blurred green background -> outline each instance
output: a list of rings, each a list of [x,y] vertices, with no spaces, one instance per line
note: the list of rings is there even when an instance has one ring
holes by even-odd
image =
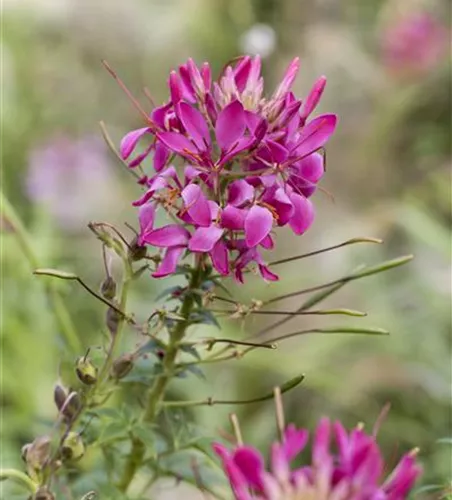
[[[167,100],[166,74],[191,56],[198,62],[209,60],[217,74],[225,62],[244,52],[262,54],[268,93],[272,90],[290,59],[299,55],[302,65],[294,92],[305,96],[315,78],[325,73],[329,82],[319,110],[339,114],[340,128],[329,144],[327,172],[322,185],[333,197],[318,192],[314,198],[318,214],[313,229],[299,239],[280,230],[276,257],[286,257],[359,236],[384,238],[385,244],[349,247],[283,267],[279,285],[269,285],[254,277],[236,294],[243,298],[262,298],[337,278],[362,263],[372,263],[413,252],[417,258],[403,268],[345,286],[327,305],[365,310],[369,317],[348,322],[389,329],[391,337],[311,336],[291,340],[275,351],[256,352],[242,361],[231,361],[207,371],[207,382],[187,378],[174,386],[174,392],[189,399],[209,396],[244,399],[258,395],[302,372],[307,375],[304,384],[284,397],[288,421],[312,428],[323,414],[352,426],[362,421],[370,431],[382,407],[389,401],[392,407],[379,434],[387,459],[418,445],[425,473],[421,483],[446,485],[451,473],[451,447],[437,441],[451,435],[451,308],[450,171],[451,161],[450,2],[444,0],[128,0],[3,0],[2,137],[2,188],[29,230],[32,251],[39,266],[75,271],[96,287],[103,277],[100,247],[85,225],[91,220],[136,224],[132,202],[139,190],[103,144],[98,122],[103,119],[117,144],[126,131],[141,126],[140,118],[100,62],[105,58],[144,104],[143,88],[147,86],[157,104]],[[51,395],[61,360],[65,359],[55,316],[48,304],[42,281],[31,275],[31,267],[20,248],[15,230],[3,218],[1,239],[2,287],[2,385],[1,466],[20,466],[20,447],[46,429],[56,415]],[[84,346],[100,344],[104,310],[79,287],[58,284]],[[276,435],[272,402],[237,409],[247,441],[264,449]],[[132,296],[133,309],[141,316],[152,310],[154,297],[169,283],[143,278]],[[198,409],[192,417],[213,436],[228,428],[228,408]],[[432,17],[435,28],[427,35],[403,28],[395,37],[390,32],[419,12]],[[282,333],[325,323],[329,321],[301,317],[292,321]],[[261,316],[244,327],[248,335],[266,326]],[[169,484],[160,489],[156,498],[180,498]],[[240,335],[240,323],[224,323],[228,335]],[[431,58],[422,59],[420,53],[432,43]],[[297,308],[296,299],[285,306]]]

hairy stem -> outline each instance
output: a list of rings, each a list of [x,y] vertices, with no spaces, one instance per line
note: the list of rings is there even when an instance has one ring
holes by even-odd
[[[174,374],[176,367],[176,360],[180,347],[181,342],[184,337],[189,324],[189,319],[194,307],[194,298],[190,291],[196,289],[200,286],[200,265],[193,272],[189,285],[188,290],[182,303],[179,313],[184,319],[178,322],[174,328],[169,332],[170,336],[163,363],[163,372],[155,381],[149,393],[145,410],[142,416],[142,421],[151,423],[155,421],[161,409],[161,403],[165,393],[167,386]],[[124,467],[122,476],[119,481],[118,485],[119,491],[126,492],[136,473],[142,463],[145,452],[145,446],[139,439],[133,438],[132,443],[131,450]]]

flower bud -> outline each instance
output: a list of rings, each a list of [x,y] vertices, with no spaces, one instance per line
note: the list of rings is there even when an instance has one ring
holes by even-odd
[[[76,362],[76,373],[78,377],[81,382],[87,385],[92,385],[96,383],[98,370],[96,366],[94,366],[88,357],[84,356],[85,357],[79,357]]]
[[[55,500],[56,497],[48,490],[47,486],[41,486],[36,492],[32,498],[32,500]]]
[[[138,244],[138,240],[136,236],[130,244],[128,250],[128,254],[129,258],[133,261],[138,261],[143,259],[146,257],[147,251],[146,247]]]
[[[79,433],[73,432],[69,432],[62,444],[61,449],[61,459],[64,461],[76,461],[82,458],[85,452],[85,447],[83,441]]]
[[[121,314],[116,310],[115,309],[111,307],[107,309],[106,318],[106,322],[108,329],[113,337],[117,334],[118,326],[122,318]]]
[[[111,276],[107,276],[103,282],[101,284],[100,290],[103,297],[110,300],[114,299],[116,294],[116,290],[117,286],[115,281]]]
[[[27,465],[27,471],[31,478],[35,480],[38,479],[38,475],[47,464],[50,458],[51,444],[51,439],[47,436],[41,436],[36,438],[33,442],[23,446],[21,452],[22,458]]]
[[[57,383],[54,389],[54,401],[57,408],[60,411],[64,404],[68,396],[68,393],[64,387],[58,383]]]
[[[130,354],[124,354],[114,361],[112,368],[112,377],[116,379],[120,379],[125,377],[132,369],[134,365],[134,357]]]

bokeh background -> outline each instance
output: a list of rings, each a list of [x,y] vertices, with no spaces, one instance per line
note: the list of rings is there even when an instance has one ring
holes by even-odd
[[[140,117],[100,62],[106,58],[142,103],[146,103],[142,88],[147,87],[158,104],[167,100],[166,80],[168,72],[191,56],[197,61],[209,60],[217,74],[225,62],[242,53],[261,53],[269,93],[291,58],[299,55],[303,65],[294,92],[304,96],[316,78],[325,73],[329,82],[319,110],[338,113],[341,123],[328,148],[328,170],[322,185],[332,196],[318,192],[315,200],[318,212],[315,225],[304,237],[294,238],[286,230],[280,233],[277,257],[286,257],[359,236],[384,238],[385,244],[348,247],[281,268],[281,282],[274,287],[252,277],[245,288],[235,291],[241,298],[262,298],[337,278],[362,263],[373,263],[413,252],[415,259],[403,268],[348,285],[327,304],[368,311],[361,324],[389,329],[390,337],[310,336],[291,340],[275,351],[259,351],[241,361],[231,361],[208,371],[206,381],[188,378],[174,387],[175,394],[188,398],[212,396],[243,399],[258,395],[300,373],[307,374],[304,384],[284,397],[287,420],[312,428],[323,414],[352,426],[363,421],[369,431],[386,402],[392,406],[379,434],[387,459],[418,445],[425,472],[421,485],[447,485],[451,474],[451,448],[446,439],[451,436],[451,309],[450,171],[451,163],[450,1],[437,0],[128,0],[4,0],[2,15],[2,189],[29,231],[31,257],[39,265],[78,272],[96,286],[104,276],[99,245],[85,226],[91,220],[104,220],[120,225],[127,221],[136,225],[132,201],[139,193],[132,178],[118,165],[103,142],[98,123],[103,119],[117,144],[125,132],[140,125]],[[2,218],[1,248],[2,280],[2,379],[1,466],[20,466],[20,447],[44,429],[55,415],[51,396],[61,360],[65,359],[55,316],[48,304],[43,282],[31,275],[32,263],[21,250],[20,235],[6,218]],[[85,346],[100,344],[104,309],[75,285],[57,285]],[[249,442],[264,449],[276,435],[273,406],[271,402],[237,408],[244,435]],[[193,411],[193,419],[213,437],[228,429],[228,408],[212,407]],[[169,283],[144,278],[131,299],[138,316],[152,310],[157,291]],[[228,335],[252,334],[266,325],[264,318],[246,323],[224,323]],[[287,325],[285,332],[329,323],[324,319],[297,318]],[[160,485],[155,498],[180,498],[174,481]],[[416,498],[439,498],[440,494],[423,491]],[[2,499],[13,498],[5,487]]]

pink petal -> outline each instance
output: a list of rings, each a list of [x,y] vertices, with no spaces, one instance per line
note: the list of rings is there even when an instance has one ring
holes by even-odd
[[[300,158],[304,157],[324,146],[330,137],[334,132],[338,118],[333,113],[328,115],[322,115],[309,122],[307,125],[302,128],[299,140],[295,148],[297,157]]]
[[[125,135],[121,141],[120,146],[120,152],[121,156],[124,160],[128,158],[135,148],[139,140],[146,134],[151,132],[151,130],[148,126],[144,128],[141,128],[133,131]]]
[[[173,151],[182,155],[190,157],[189,153],[194,151],[194,144],[181,134],[174,132],[162,132],[157,134],[158,139],[169,149]]]
[[[323,156],[319,153],[313,153],[300,161],[299,166],[299,172],[302,177],[307,180],[313,183],[316,183],[320,180],[324,173],[324,160]]]
[[[248,247],[254,247],[260,243],[271,231],[273,223],[273,217],[271,212],[266,208],[256,205],[254,205],[249,211],[246,217],[245,224],[245,239]]]
[[[261,246],[266,249],[273,249],[274,247],[274,242],[272,237],[270,233],[269,235],[266,236],[260,243]]]
[[[198,252],[210,252],[214,246],[221,237],[224,230],[213,225],[209,227],[201,227],[197,229],[194,234],[190,240],[188,247],[191,251]]]
[[[293,83],[296,78],[300,68],[300,61],[298,57],[293,59],[286,70],[282,80],[275,92],[273,98],[276,99],[283,97],[290,89]]]
[[[166,251],[163,259],[156,270],[152,275],[153,277],[158,278],[164,277],[174,273],[176,271],[178,262],[181,256],[185,249],[185,247],[169,247]]]
[[[292,424],[286,428],[284,435],[284,442],[283,447],[285,455],[288,460],[293,460],[305,447],[307,443],[309,435],[308,431],[304,429],[298,429]]]
[[[242,104],[236,100],[227,105],[218,116],[215,128],[216,139],[222,151],[226,151],[238,141],[243,136],[246,127],[245,114]]]
[[[266,140],[265,143],[269,149],[272,160],[276,163],[282,163],[288,158],[289,154],[288,150],[285,147],[278,143],[271,140]]]
[[[326,77],[322,76],[315,82],[303,105],[301,113],[301,118],[305,119],[313,112],[321,98],[327,82]]]
[[[266,265],[259,264],[258,267],[259,267],[259,271],[262,277],[267,281],[272,281],[270,282],[278,281],[279,279],[278,275],[277,275],[271,271],[270,270]]]
[[[264,460],[258,451],[249,446],[242,446],[236,450],[233,456],[233,461],[239,469],[250,485],[258,491],[262,489],[263,481],[263,476],[265,471],[264,466]]]
[[[196,184],[190,184],[184,188],[181,194],[184,201],[185,208],[192,219],[197,225],[207,227],[211,225],[211,217],[209,204],[207,199],[200,187]]]
[[[177,224],[171,224],[149,232],[143,239],[145,243],[159,247],[187,246],[186,245],[189,239],[190,233],[183,227]]]
[[[201,72],[200,70],[201,75],[204,85],[205,90],[207,91],[210,89],[212,81],[211,70],[210,66],[208,62],[204,62],[201,67]]]
[[[143,153],[140,154],[131,161],[130,160],[129,166],[130,168],[134,168],[142,163],[144,160],[149,154],[154,147],[154,143],[151,143],[146,149]]]
[[[140,227],[140,241],[145,241],[146,235],[150,233],[153,229],[153,225],[155,220],[155,208],[153,204],[148,203],[140,207],[138,215]]]
[[[210,254],[210,255],[214,268],[222,275],[226,277],[229,273],[228,251],[225,243],[220,239],[214,246]]]
[[[234,230],[244,230],[246,216],[248,211],[244,209],[240,209],[231,205],[227,205],[221,214],[221,226],[227,229]]]
[[[171,100],[172,104],[175,105],[181,100],[183,92],[181,80],[179,76],[175,71],[171,71],[170,73],[168,85],[169,85]]]
[[[326,418],[322,418],[319,423],[317,427],[312,448],[312,461],[314,466],[328,463],[331,461],[330,448],[330,421]]]
[[[166,146],[160,142],[156,143],[153,161],[154,168],[156,172],[160,172],[164,167],[169,157],[170,153]]]
[[[300,235],[304,233],[311,225],[314,219],[314,208],[312,202],[308,199],[296,193],[292,193],[290,196],[290,199],[293,205],[294,211],[292,216],[289,221],[289,224],[295,234]]]
[[[207,123],[202,114],[195,108],[184,102],[180,102],[176,107],[176,114],[181,121],[188,135],[200,151],[205,151],[210,143],[210,137]]]
[[[232,182],[228,188],[228,203],[237,207],[248,201],[252,199],[254,195],[254,188],[248,183],[244,179],[240,179]]]
[[[251,58],[248,56],[244,56],[240,61],[235,67],[233,71],[236,85],[239,92],[242,92],[245,88],[248,79],[251,66]]]

